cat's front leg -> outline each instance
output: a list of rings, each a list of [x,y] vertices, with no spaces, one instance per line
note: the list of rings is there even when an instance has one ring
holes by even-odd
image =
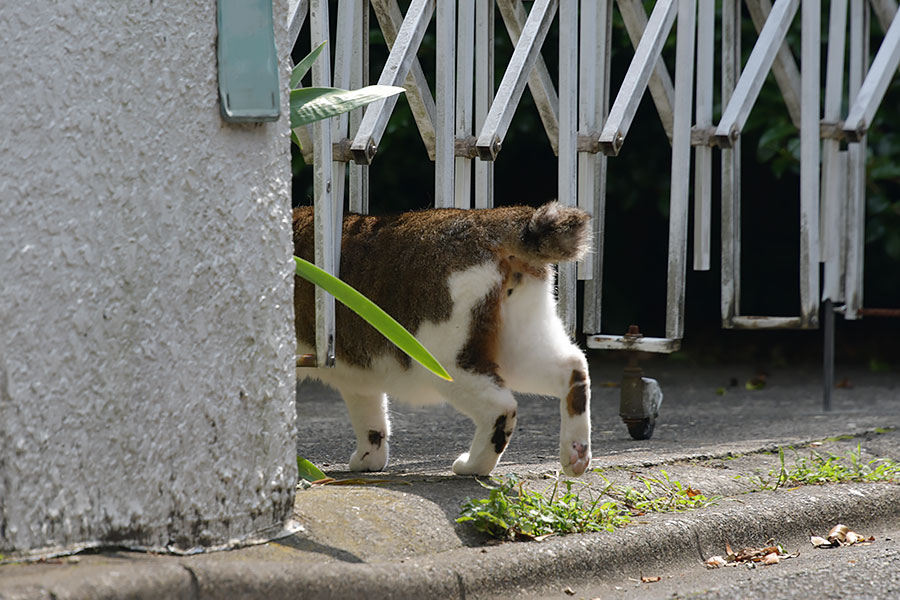
[[[386,395],[381,393],[363,394],[342,392],[357,439],[357,448],[350,457],[349,466],[352,471],[381,471],[387,466],[389,455],[389,445],[390,425],[387,413],[388,402]]]

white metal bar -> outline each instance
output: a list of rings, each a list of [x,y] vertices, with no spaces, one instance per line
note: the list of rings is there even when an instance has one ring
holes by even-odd
[[[658,61],[665,41],[672,27],[676,13],[675,0],[658,0],[652,11],[648,22],[610,111],[599,138],[600,147],[606,155],[618,155],[643,94],[647,87],[650,76]]]
[[[741,195],[740,166],[741,142],[739,137],[730,147],[721,148],[721,308],[722,327],[733,328],[733,319],[740,311],[740,245],[741,241],[740,208]],[[740,0],[722,0],[722,41],[721,88],[722,106],[727,105],[733,93],[740,72],[741,52],[741,29]]]
[[[479,131],[484,123],[493,100],[494,86],[494,0],[476,0],[475,33],[475,55],[474,130]],[[474,165],[475,175],[475,208],[488,208],[493,206],[493,191],[494,167],[493,162],[477,160]]]
[[[825,263],[823,286],[821,300],[838,303],[843,300],[843,286],[841,282],[841,232],[844,222],[843,215],[846,199],[846,174],[841,167],[839,139],[827,138],[822,141],[821,205],[820,222],[820,261]],[[844,60],[847,20],[847,0],[831,0],[829,22],[824,105],[823,117],[825,122],[836,122],[840,119],[843,85]]]
[[[474,2],[464,0],[458,4],[456,75],[456,108],[455,135],[457,140],[465,140],[473,134],[473,107],[475,56],[475,15],[476,7]],[[471,208],[472,170],[472,158],[457,156],[455,160],[455,182],[454,186],[455,200],[454,205],[458,208]]]
[[[288,0],[288,37],[291,48],[295,45],[301,29],[309,11],[309,0]]]
[[[587,347],[594,349],[621,350],[660,353],[670,353],[678,351],[681,345],[680,340],[667,338],[641,337],[636,339],[632,339],[622,336],[595,335],[587,337]]]
[[[538,113],[554,154],[558,156],[558,98],[548,69],[542,57],[538,51],[533,67],[527,77],[529,90],[534,100]],[[513,45],[517,46],[527,21],[528,15],[521,0],[498,0],[497,5]]]
[[[499,152],[513,115],[523,92],[529,74],[533,68],[557,8],[557,0],[536,0],[529,14],[521,35],[500,84],[490,110],[475,145],[482,160],[494,160]]]
[[[833,237],[833,241],[829,244],[834,255],[827,260],[823,260],[824,266],[823,270],[822,301],[830,301],[835,304],[844,302],[846,285],[845,281],[849,231],[847,230],[848,222],[849,198],[849,153],[846,149],[838,152],[833,161],[835,169],[835,175],[829,177],[829,184],[835,187],[834,199],[836,206],[828,208],[829,213],[825,221],[826,227],[825,234]]]
[[[801,317],[783,317],[761,316],[735,316],[733,320],[733,328],[738,329],[804,329],[804,319]]]
[[[801,102],[800,97],[800,73],[791,51],[787,43],[783,41],[775,56],[775,60],[772,66],[772,73],[781,92],[790,117],[793,124],[799,129],[800,125]],[[746,0],[746,4],[753,23],[758,34],[760,33],[771,11],[772,6],[770,0]]]
[[[865,215],[866,135],[858,142],[848,144],[848,221],[846,230],[848,235],[845,281],[845,319],[854,320],[860,318],[859,311],[863,305],[863,290],[865,223]],[[851,105],[859,92],[868,67],[869,11],[863,2],[851,2],[850,7],[848,98]]]
[[[818,327],[819,287],[818,226],[819,222],[820,96],[820,45],[821,9],[820,0],[803,0],[801,13],[802,24],[801,47],[801,92],[802,106],[800,140],[801,149],[800,198],[800,287],[801,315],[804,325],[810,327]]]
[[[369,0],[352,0],[356,14],[354,21],[357,27],[357,33],[353,38],[350,79],[351,89],[357,89],[368,85],[369,15]],[[368,166],[355,163],[351,161],[349,165],[349,205],[350,211],[364,214],[369,212],[368,183]],[[350,112],[349,124],[351,137],[355,136],[359,128],[365,108]]]
[[[771,69],[777,52],[798,9],[800,0],[777,0],[753,48],[731,98],[723,112],[716,133],[721,145],[727,146],[738,137],[743,127],[768,73]]]
[[[315,261],[317,266],[334,275],[338,276],[336,257],[340,244],[336,243],[335,230],[332,190],[332,152],[331,119],[324,119],[314,123],[314,199]],[[316,358],[319,367],[329,367],[334,365],[335,315],[334,297],[316,286]],[[311,45],[313,49],[329,37],[328,0],[315,0],[310,4]],[[312,82],[314,86],[330,87],[330,53],[324,51],[312,65]]]
[[[398,86],[406,80],[407,99],[413,112],[427,149],[429,145],[427,123],[423,124],[420,119],[428,120],[415,109],[413,97],[419,94],[423,100],[429,96],[423,93],[427,86],[421,87],[416,76],[412,83],[406,79],[417,62],[415,55],[420,45],[434,10],[434,0],[412,0],[405,17],[397,32],[386,63],[377,83]],[[369,104],[358,132],[351,146],[354,159],[358,164],[369,164],[373,158],[391,113],[398,99],[397,95]],[[386,40],[390,44],[389,33],[392,29],[396,0],[373,0],[373,5]]]
[[[603,109],[601,101],[603,94],[603,52],[605,48],[605,25],[599,21],[600,11],[606,12],[605,7],[594,1],[582,1],[581,6],[579,26],[578,97],[578,136],[595,136],[599,131],[603,118]],[[582,152],[577,154],[577,205],[588,213],[594,212],[595,196],[599,193],[602,154]],[[583,280],[592,279],[594,254],[588,253],[578,265],[578,279]]]
[[[653,68],[647,85],[670,145],[672,138],[673,107],[674,97],[674,85],[661,55]],[[628,35],[633,47],[637,48],[648,23],[648,17],[641,0],[618,0],[619,11],[621,15]]]
[[[715,35],[715,9],[714,0],[699,0],[698,8],[696,100],[696,127],[707,130],[712,126]],[[695,146],[694,209],[694,241],[693,264],[694,270],[706,271],[710,270],[710,263],[712,184],[712,148],[708,145]]]
[[[590,79],[594,86],[589,86],[586,78],[582,78],[581,88],[584,116],[581,126],[582,134],[591,135],[603,125],[608,105],[610,71],[613,0],[583,0],[582,5],[582,29],[596,28],[596,35],[592,40],[592,47],[582,39],[582,73],[589,69],[593,74]],[[592,334],[601,332],[602,310],[602,282],[603,276],[607,156],[596,152],[593,156],[581,155],[579,167],[579,204],[584,208],[583,197],[592,201],[591,211],[594,236],[594,250],[591,262],[591,277],[584,282],[583,323],[583,333]]]
[[[672,172],[669,219],[669,253],[667,283],[666,337],[676,339],[683,338],[687,239],[688,205],[690,178],[691,123],[696,11],[696,0],[679,0],[676,46],[675,98],[673,127]]]
[[[356,13],[354,2],[344,2],[338,4],[337,24],[334,45],[335,53],[333,83],[334,87],[345,89],[350,87],[354,40],[358,28],[355,23]],[[336,160],[333,164],[333,199],[335,203],[343,205],[347,167],[347,163]],[[332,119],[332,142],[336,144],[348,136],[349,132],[349,113],[344,113]]]
[[[577,206],[577,128],[578,106],[578,0],[560,0],[559,11],[559,31],[569,33],[559,36],[559,149],[558,172],[558,201],[565,206]],[[558,290],[559,304],[566,331],[573,335],[576,330],[576,316],[577,280],[575,263],[568,262],[558,265]]]
[[[894,75],[900,65],[900,10],[895,15],[884,37],[857,96],[850,109],[844,125],[844,131],[849,139],[856,141],[864,131],[868,129]]]
[[[436,79],[435,164],[435,207],[454,206],[455,121],[454,116],[455,96],[456,16],[456,0],[445,0],[436,4],[436,22],[437,26],[436,45]]]

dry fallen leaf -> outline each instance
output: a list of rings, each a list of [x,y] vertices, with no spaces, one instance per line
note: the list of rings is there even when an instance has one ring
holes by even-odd
[[[709,558],[705,561],[705,565],[709,568],[718,568],[723,566],[727,564],[727,561],[721,556],[717,555]]]
[[[641,582],[644,583],[650,583],[659,582],[662,578],[658,576],[648,577],[641,576]]]
[[[838,524],[833,527],[829,532],[828,536],[828,540],[842,544],[846,541],[847,533],[851,531],[847,526],[842,524]]]
[[[777,552],[773,552],[766,555],[762,560],[763,564],[768,565],[776,564],[780,562],[780,558]]]
[[[834,547],[835,545],[830,541],[826,539],[819,536],[811,535],[810,538],[810,542],[813,546],[818,548],[827,547]]]
[[[576,593],[572,588],[567,586],[563,591],[564,591],[564,593],[571,596],[576,594]]]
[[[693,488],[689,487],[685,490],[686,495],[690,498],[694,498],[702,495],[702,492]]]

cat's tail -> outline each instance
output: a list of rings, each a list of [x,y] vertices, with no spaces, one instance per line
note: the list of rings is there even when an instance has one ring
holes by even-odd
[[[590,215],[578,208],[564,206],[554,201],[536,209],[521,231],[519,239],[519,250],[529,262],[551,263],[556,262],[578,260],[590,249],[591,242]]]

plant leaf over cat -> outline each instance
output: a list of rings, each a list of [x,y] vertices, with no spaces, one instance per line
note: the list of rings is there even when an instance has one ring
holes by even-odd
[[[294,255],[297,275],[322,288],[356,313],[413,359],[438,376],[448,381],[452,381],[451,376],[430,352],[423,346],[399,323],[375,304],[352,287],[309,262]]]

